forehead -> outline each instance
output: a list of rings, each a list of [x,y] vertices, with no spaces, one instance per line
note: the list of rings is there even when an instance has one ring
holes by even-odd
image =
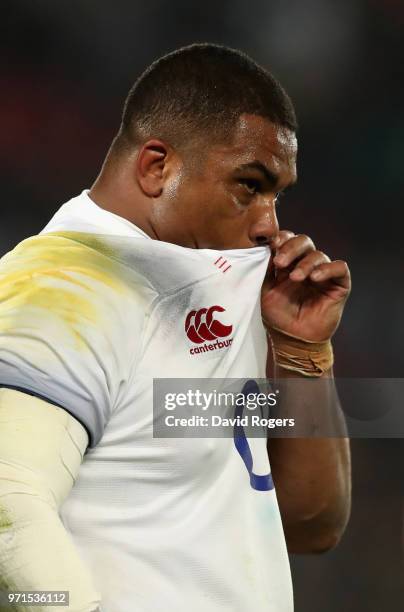
[[[297,152],[297,141],[295,133],[290,130],[286,127],[275,124],[268,120],[258,116],[245,114],[240,116],[238,124],[235,131],[234,145],[242,147],[254,147],[278,156],[284,161],[291,157],[295,159]]]
[[[233,138],[231,143],[218,147],[215,152],[225,163],[227,167],[257,161],[261,162],[274,172],[285,177],[286,182],[294,182],[296,178],[297,139],[295,133],[286,127],[275,124],[259,116],[245,114],[240,116],[238,123],[233,133]]]

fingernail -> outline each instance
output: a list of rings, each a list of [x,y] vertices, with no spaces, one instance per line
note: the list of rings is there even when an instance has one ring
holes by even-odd
[[[316,270],[311,273],[311,277],[315,279],[321,277],[322,273],[320,270]]]

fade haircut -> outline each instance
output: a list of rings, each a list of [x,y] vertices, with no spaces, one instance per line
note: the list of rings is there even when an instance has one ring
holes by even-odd
[[[162,139],[179,149],[204,141],[211,144],[231,141],[239,117],[244,113],[260,116],[296,132],[297,122],[293,105],[288,95],[274,76],[241,51],[213,44],[201,43],[183,47],[164,56],[152,63],[135,82],[126,99],[117,144],[127,147],[140,144],[150,138]]]

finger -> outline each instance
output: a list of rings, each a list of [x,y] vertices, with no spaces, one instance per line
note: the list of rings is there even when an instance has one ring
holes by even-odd
[[[290,272],[289,276],[291,280],[298,281],[302,281],[306,279],[312,272],[316,268],[322,264],[330,263],[330,259],[327,255],[320,251],[315,251],[311,252],[297,263],[296,267]]]
[[[315,282],[323,282],[329,280],[333,280],[336,284],[349,290],[351,285],[351,279],[349,267],[345,261],[340,260],[336,260],[329,263],[321,264],[312,271],[310,275],[310,279]]]
[[[278,249],[287,241],[295,236],[295,233],[291,231],[287,230],[282,230],[278,232],[278,233],[271,241],[271,246],[274,248]]]
[[[284,268],[290,265],[292,262],[310,252],[316,250],[313,242],[307,235],[297,235],[285,242],[281,247],[276,249],[276,255],[274,258],[274,263],[277,267]]]
[[[289,240],[296,235],[290,230],[280,230],[276,236],[272,238],[270,242],[270,246],[274,249],[274,255],[276,255],[276,249],[275,247],[279,248],[288,240]],[[274,257],[271,256],[267,272],[266,282],[273,282],[275,277],[275,272]]]

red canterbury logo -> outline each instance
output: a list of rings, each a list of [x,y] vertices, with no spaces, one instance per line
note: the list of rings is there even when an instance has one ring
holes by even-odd
[[[219,312],[225,312],[224,308],[218,305],[214,305],[209,308],[202,308],[198,310],[193,310],[187,315],[185,323],[185,330],[188,337],[193,343],[200,344],[209,341],[215,340],[219,338],[224,338],[228,336],[232,333],[233,327],[232,325],[225,325],[214,318],[214,313]]]

